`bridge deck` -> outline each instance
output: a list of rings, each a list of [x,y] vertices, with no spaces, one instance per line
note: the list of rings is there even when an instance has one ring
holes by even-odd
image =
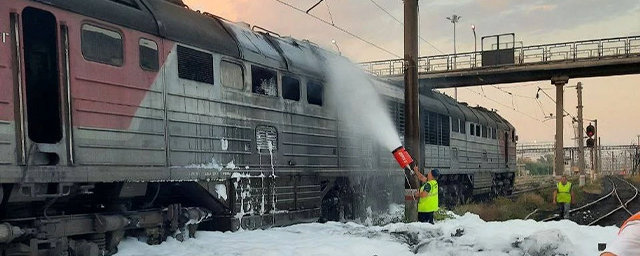
[[[557,75],[564,75],[574,78],[636,74],[640,74],[640,36],[622,37],[519,47],[513,48],[514,56],[513,64],[490,66],[482,66],[482,58],[483,52],[474,52],[423,57],[418,58],[420,86],[430,88],[442,88],[531,81],[548,80]],[[375,75],[403,83],[404,60],[400,59],[387,60],[361,63],[362,68]]]

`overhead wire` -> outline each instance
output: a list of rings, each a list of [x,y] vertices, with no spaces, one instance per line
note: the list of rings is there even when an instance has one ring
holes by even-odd
[[[393,19],[400,24],[404,26],[404,22],[402,21],[397,18],[374,0],[368,0],[371,2],[378,8],[381,10]],[[422,37],[420,36],[418,36],[423,42],[427,44],[431,47],[437,51],[442,54],[446,54],[428,41]]]
[[[541,110],[543,114],[543,116],[547,117],[546,116],[546,112],[542,104],[539,99],[536,99],[536,101]]]
[[[536,100],[539,96],[539,92],[543,92],[554,104],[557,104],[555,100],[542,89],[543,88],[538,87],[538,90],[536,96]],[[577,118],[572,115],[567,111],[563,108],[564,113],[565,113],[573,119],[571,120],[576,120]]]
[[[351,32],[346,29],[331,23],[319,17],[312,14],[307,13],[306,11],[292,5],[281,0],[273,0],[292,9],[309,16],[325,24],[333,27],[338,30],[355,38],[369,45],[387,53],[393,56],[398,58],[402,58],[402,57],[382,47]]]
[[[332,25],[335,25],[332,15],[330,8],[328,4],[328,0],[325,0],[324,2],[327,8],[328,13],[331,20]]]
[[[506,90],[497,86],[493,85],[492,87],[496,88],[496,89],[501,91],[512,96],[523,98],[530,99],[535,99],[534,97],[526,96],[517,94]]]
[[[470,89],[471,88],[464,88],[470,91],[490,100],[502,106],[519,113],[529,118],[537,121],[542,123],[546,125],[543,121],[530,115],[520,111],[516,109],[504,104],[485,95],[483,95],[480,93]]]

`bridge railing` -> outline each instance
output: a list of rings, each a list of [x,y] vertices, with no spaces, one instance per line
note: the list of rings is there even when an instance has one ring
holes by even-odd
[[[625,37],[611,38],[558,43],[528,46],[516,46],[512,48],[514,51],[514,56],[513,64],[499,65],[500,66],[510,66],[564,62],[589,61],[587,60],[620,58],[640,56],[640,36]],[[482,66],[482,51],[471,52],[420,57],[418,60],[418,73],[441,72],[460,70],[468,70],[495,67],[498,65]],[[360,63],[360,66],[366,71],[377,76],[394,76],[404,74],[404,59],[391,59],[387,60]]]

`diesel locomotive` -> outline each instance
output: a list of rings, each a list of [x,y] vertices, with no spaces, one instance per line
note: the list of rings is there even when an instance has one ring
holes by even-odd
[[[145,237],[151,245],[171,236],[182,239],[200,229],[217,230],[251,229],[305,222],[362,218],[372,211],[384,210],[390,202],[402,203],[404,176],[388,151],[341,120],[338,109],[327,107],[327,56],[340,57],[308,41],[282,36],[259,27],[229,21],[208,13],[191,10],[179,0],[0,0],[0,164],[0,255],[67,255],[90,256],[114,254],[125,235]],[[478,197],[512,193],[515,167],[515,128],[494,111],[459,103],[437,91],[423,90],[420,95],[423,150],[413,155],[421,159],[423,169],[439,168],[443,204],[454,204]],[[382,96],[400,135],[404,132],[403,87],[373,77],[369,78]]]

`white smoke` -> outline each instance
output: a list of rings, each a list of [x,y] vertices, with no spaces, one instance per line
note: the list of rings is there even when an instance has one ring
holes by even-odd
[[[381,98],[372,82],[367,74],[354,64],[344,58],[335,56],[327,56],[326,66],[327,78],[327,96],[328,104],[336,109],[341,119],[349,123],[351,127],[358,127],[359,130],[353,132],[364,133],[372,139],[376,140],[390,152],[401,145],[401,142],[395,127],[389,115],[388,108]]]

